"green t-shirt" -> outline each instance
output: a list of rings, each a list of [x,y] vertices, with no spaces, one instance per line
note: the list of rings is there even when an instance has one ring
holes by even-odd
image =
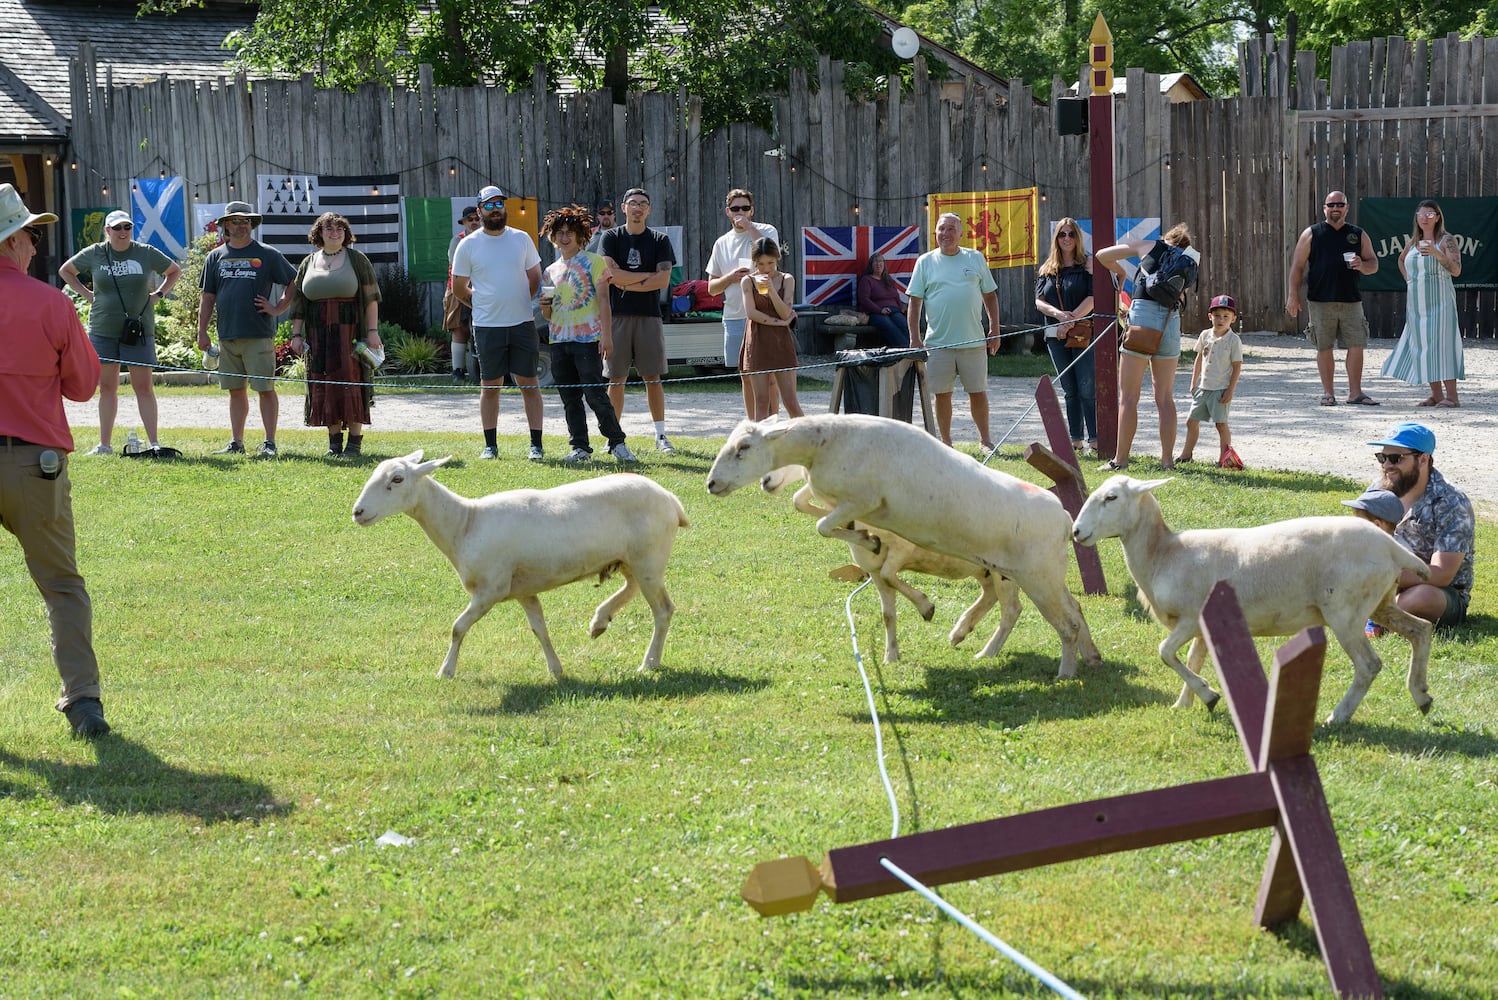
[[[968,248],[960,248],[956,255],[944,255],[938,248],[918,257],[907,291],[909,295],[923,299],[927,331],[924,343],[931,348],[984,347],[984,333],[982,328],[983,294],[996,291],[996,285],[983,254]]]
[[[89,334],[100,337],[118,338],[126,316],[142,318],[147,336],[154,336],[154,310],[147,308],[150,292],[159,287],[163,276],[174,262],[156,247],[133,241],[125,252],[116,253],[107,241],[89,246],[66,261],[78,271],[81,279],[90,284],[95,296],[89,315]]]

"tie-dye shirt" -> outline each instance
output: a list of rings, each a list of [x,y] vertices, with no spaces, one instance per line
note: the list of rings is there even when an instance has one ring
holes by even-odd
[[[555,287],[550,324],[550,342],[563,342],[590,343],[599,341],[602,331],[599,290],[603,286],[608,262],[600,255],[582,251],[569,260],[558,259],[545,270],[545,283]]]

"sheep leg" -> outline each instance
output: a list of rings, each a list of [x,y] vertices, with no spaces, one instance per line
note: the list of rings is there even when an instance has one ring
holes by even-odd
[[[1325,721],[1330,725],[1340,725],[1348,722],[1368,691],[1374,679],[1382,668],[1382,663],[1365,634],[1365,620],[1360,616],[1354,620],[1337,625],[1327,624],[1333,631],[1342,647],[1349,655],[1353,663],[1353,678],[1346,693]]]
[[[980,586],[980,595],[962,614],[949,634],[949,641],[955,648],[970,634],[1000,599],[998,587],[995,582],[1004,579],[986,569],[977,579]]]
[[[1220,697],[1198,674],[1192,671],[1179,660],[1178,653],[1180,648],[1199,634],[1196,623],[1192,620],[1181,619],[1157,648],[1160,659],[1178,673],[1185,682],[1189,690],[1199,697],[1209,711],[1213,710]],[[1178,699],[1177,706],[1182,703]]]
[[[1421,714],[1429,714],[1433,699],[1429,696],[1427,683],[1428,663],[1434,626],[1431,622],[1401,610],[1396,603],[1393,590],[1373,613],[1372,619],[1411,641],[1411,658],[1407,676],[1407,688]]]
[[[620,569],[625,581],[622,587],[598,606],[590,623],[589,636],[596,639],[605,632],[616,613],[641,590],[635,577],[625,570]]]
[[[542,648],[550,672],[553,678],[560,680],[563,676],[563,669],[550,640],[539,598],[534,595],[516,598],[524,610],[531,629],[536,636]]]
[[[1089,666],[1101,667],[1101,656],[1092,641],[1080,605],[1065,587],[1064,564],[1058,564],[1061,575],[1051,580],[1033,582],[1025,591],[1045,619],[1057,632],[1062,644],[1060,667],[1057,676],[1058,680],[1076,677],[1079,651]]]
[[[979,652],[976,658],[981,658],[997,656],[1021,614],[1018,586],[1012,581],[991,573],[985,580],[985,592],[991,584],[994,593],[989,602],[990,607],[995,600],[1000,601],[1000,624],[988,642]],[[964,615],[965,620],[977,607],[987,596],[986,592]],[[983,615],[979,614],[968,628],[974,628]],[[961,640],[953,639],[953,646]],[[987,608],[982,613],[986,614]]]
[[[452,625],[449,649],[439,669],[437,677],[452,678],[455,674],[458,655],[466,634],[473,625],[506,596],[506,592],[494,591],[479,591],[471,594],[469,604]]]
[[[652,671],[660,668],[664,644],[671,620],[674,613],[674,605],[671,601],[665,588],[663,576],[657,575],[640,581],[636,585],[643,595],[653,614],[653,630],[651,640],[640,668],[641,671]]]
[[[1206,645],[1199,636],[1192,640],[1188,651],[1187,666],[1191,673],[1200,676],[1202,667],[1205,661]],[[1173,704],[1172,708],[1189,708],[1196,702],[1196,695],[1189,684],[1184,684],[1177,701]]]
[[[885,640],[884,663],[891,664],[898,663],[900,658],[897,634],[897,597],[895,588],[880,572],[871,576],[879,597]]]
[[[857,545],[874,553],[879,553],[881,546],[879,539],[870,535],[866,532],[851,528],[852,522],[873,509],[865,505],[842,502],[817,521],[817,531],[825,537],[842,540],[852,545]]]
[[[913,604],[923,619],[929,622],[934,617],[935,605],[924,592],[908,583],[898,575],[900,568],[887,562],[879,570],[876,579],[876,587],[880,581],[903,596]]]

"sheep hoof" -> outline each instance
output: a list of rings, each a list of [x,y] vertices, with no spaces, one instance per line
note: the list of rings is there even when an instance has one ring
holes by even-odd
[[[1433,705],[1433,699],[1428,699],[1422,704],[1417,706],[1420,712],[1424,716],[1428,716]]]
[[[1209,713],[1213,712],[1215,708],[1220,700],[1220,695],[1212,691],[1209,697],[1202,697],[1203,703]]]
[[[608,626],[608,621],[596,621],[591,624],[589,634],[591,638],[595,639],[601,636],[606,630]]]

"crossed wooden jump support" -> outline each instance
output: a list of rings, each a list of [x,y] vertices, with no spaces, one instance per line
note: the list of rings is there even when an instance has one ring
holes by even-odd
[[[1333,989],[1339,997],[1382,998],[1382,991],[1310,746],[1326,643],[1321,627],[1305,629],[1277,650],[1271,677],[1266,681],[1253,641],[1230,585],[1219,582],[1200,614],[1205,637],[1248,761],[1251,773],[1058,807],[828,851],[819,870],[802,856],[758,864],[744,884],[740,895],[765,917],[811,908],[820,890],[838,904],[907,890],[879,861],[885,857],[925,885],[938,885],[1095,856],[1273,826],[1274,832],[1254,911],[1256,925],[1269,927],[1295,920],[1305,900]]]

